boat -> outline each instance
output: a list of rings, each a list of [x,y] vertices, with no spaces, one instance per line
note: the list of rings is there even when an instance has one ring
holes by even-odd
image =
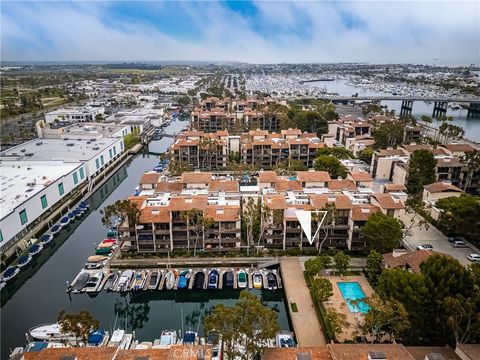
[[[149,271],[147,270],[143,270],[136,273],[134,280],[131,286],[131,290],[136,291],[143,290],[146,280],[148,276]]]
[[[218,270],[214,269],[212,269],[209,274],[208,277],[208,283],[207,288],[210,289],[217,289],[218,287],[219,274]]]
[[[89,336],[87,342],[87,346],[90,347],[98,347],[105,346],[107,343],[109,339],[109,333],[104,330],[100,329],[99,330],[93,331]]]
[[[183,345],[194,345],[196,344],[198,339],[197,340],[198,335],[196,332],[190,331],[186,331],[183,337],[183,339],[182,341]]]
[[[49,230],[50,233],[54,236],[61,230],[61,226],[57,224],[56,224],[52,226]]]
[[[82,216],[87,210],[86,208],[82,208],[81,206],[77,206],[74,211],[78,211]]]
[[[117,242],[117,240],[116,239],[106,238],[108,239],[104,239],[101,243],[101,244],[112,243],[116,244]]]
[[[223,276],[223,285],[224,287],[233,288],[234,284],[234,276],[232,271],[226,271]]]
[[[285,330],[280,330],[276,335],[275,339],[275,343],[276,347],[295,347],[295,343],[293,338],[293,334],[291,331]]]
[[[17,263],[18,268],[22,268],[28,264],[32,259],[32,256],[29,254],[25,255],[23,255],[18,258]]]
[[[18,274],[20,270],[19,267],[15,266],[10,266],[12,267],[8,267],[2,274],[2,280],[6,282],[14,277]]]
[[[222,353],[222,340],[217,331],[209,331],[207,335],[207,345],[211,345],[212,347],[211,356],[211,360],[219,360],[223,358]]]
[[[71,212],[70,213],[69,211],[68,216],[70,220],[70,222],[74,222],[76,217],[76,215],[74,211]]]
[[[47,233],[43,234],[40,238],[40,242],[43,244],[47,244],[51,241],[53,240],[53,235],[49,233]]]
[[[65,333],[61,332],[61,326],[57,323],[51,324],[41,325],[34,327],[29,330],[28,335],[34,340],[46,341],[51,342],[59,342],[76,343],[82,339],[76,338],[72,333]]]
[[[32,255],[32,256],[37,254],[40,253],[43,248],[43,246],[40,242],[40,244],[35,244],[31,246],[29,250],[29,254]]]
[[[252,276],[253,288],[257,289],[261,289],[262,287],[263,280],[262,275],[258,272],[254,272]]]
[[[90,263],[102,262],[108,259],[108,257],[107,256],[97,255],[92,255],[87,258],[87,261]]]
[[[89,208],[89,204],[85,201],[81,201],[78,206],[80,206],[82,208],[87,209]]]
[[[124,292],[128,291],[128,288],[134,275],[134,271],[132,270],[125,270],[122,274],[118,282],[117,287],[117,291],[120,292]]]
[[[133,339],[133,335],[125,333],[125,331],[120,329],[118,329],[113,332],[109,342],[108,342],[107,346],[110,347],[115,347],[119,349],[120,350],[124,350],[129,349]]]
[[[115,283],[118,278],[118,274],[119,273],[113,272],[108,275],[104,286],[104,290],[108,292],[111,291]]]
[[[267,279],[268,289],[271,290],[276,290],[278,286],[277,283],[276,273],[270,272],[267,275]]]
[[[85,286],[84,291],[88,293],[94,293],[99,291],[100,289],[99,288],[102,282],[104,275],[102,272],[97,272],[91,276]]]
[[[90,278],[90,274],[87,272],[82,271],[78,274],[76,278],[73,282],[69,290],[74,293],[79,293],[83,292],[86,285]]]
[[[205,278],[205,274],[203,271],[199,271],[195,273],[194,280],[194,288],[198,290],[204,289]]]
[[[117,234],[115,230],[113,229],[109,229],[107,232],[107,238],[111,238],[116,237]]]
[[[70,219],[68,215],[63,217],[62,217],[60,221],[60,225],[63,227],[68,225],[70,223]]]
[[[237,272],[237,284],[238,288],[242,289],[247,287],[248,280],[246,271],[242,269]]]
[[[113,245],[114,247],[115,243],[101,243],[95,250],[95,254],[98,255],[103,255],[110,254],[113,250]]]
[[[157,289],[158,286],[162,276],[160,272],[161,271],[153,270],[150,275],[148,282],[147,289],[149,290],[153,290]]]
[[[188,287],[188,282],[190,278],[191,274],[191,271],[189,270],[184,270],[179,274],[179,278],[177,288],[180,289],[184,289]]]
[[[174,288],[177,276],[177,274],[178,274],[176,270],[169,270],[165,276],[165,286],[167,290],[171,290]]]
[[[74,213],[76,218],[79,219],[82,217],[83,213],[83,211],[81,209],[77,208],[73,210],[73,214]]]
[[[169,348],[177,343],[177,332],[174,330],[163,330],[161,334],[159,346],[159,348]]]

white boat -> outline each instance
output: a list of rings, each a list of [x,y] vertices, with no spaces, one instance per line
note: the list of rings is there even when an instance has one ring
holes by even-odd
[[[134,275],[134,271],[132,270],[125,270],[122,274],[118,282],[117,289],[118,292],[123,292],[128,291],[128,289]]]
[[[22,268],[28,264],[32,259],[32,256],[29,254],[25,255],[23,255],[18,258],[17,263],[18,268]]]
[[[163,330],[161,334],[160,341],[158,348],[169,348],[177,343],[177,332],[174,330]]]
[[[165,285],[166,289],[171,290],[174,288],[177,276],[177,271],[175,270],[171,270],[164,276],[166,276],[165,281]]]
[[[120,350],[124,350],[129,349],[132,342],[133,336],[132,334],[128,334],[123,330],[118,329],[113,332],[109,342],[107,345],[109,347],[116,347],[120,349]]]
[[[17,275],[19,273],[20,269],[16,266],[10,266],[12,267],[8,267],[2,274],[2,280],[5,282],[11,279]]]
[[[281,330],[276,334],[275,341],[275,346],[278,347],[294,347],[296,346],[294,341],[293,334],[291,331],[285,330]]]
[[[41,325],[31,328],[28,333],[32,339],[37,340],[43,341],[62,342],[73,342],[81,341],[72,334],[68,333],[62,333],[60,325],[61,324],[55,323],[51,324]]]
[[[91,293],[98,292],[104,276],[105,275],[101,272],[97,272],[91,276],[85,286],[84,291],[88,293]]]
[[[82,271],[81,271],[73,281],[71,286],[68,290],[74,293],[79,293],[83,292],[86,285],[90,278],[90,274],[88,272]]]
[[[238,288],[242,289],[247,287],[248,279],[246,271],[242,269],[237,272],[237,284]]]
[[[148,276],[149,271],[147,270],[143,270],[136,273],[134,280],[131,286],[131,290],[134,291],[138,291],[143,290],[146,281]]]
[[[156,290],[158,286],[162,276],[161,272],[156,270],[153,270],[151,273],[149,278],[148,281],[147,289],[150,290]]]
[[[254,272],[252,276],[253,288],[257,289],[261,289],[263,284],[263,279],[262,275],[258,272]]]

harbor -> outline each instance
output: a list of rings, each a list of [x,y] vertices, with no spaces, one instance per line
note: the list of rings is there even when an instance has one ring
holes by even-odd
[[[46,246],[1,290],[2,344],[1,357],[5,359],[16,346],[25,346],[25,331],[37,325],[54,322],[62,309],[69,313],[76,313],[85,309],[100,322],[100,327],[112,333],[117,329],[121,329],[130,334],[134,332],[136,339],[152,342],[160,337],[163,330],[168,329],[180,330],[183,321],[185,329],[198,329],[199,336],[203,336],[202,318],[209,309],[217,304],[232,305],[239,299],[240,289],[228,288],[222,285],[222,290],[215,291],[188,289],[177,291],[160,290],[152,291],[131,291],[123,293],[102,291],[95,293],[79,295],[65,292],[67,281],[71,284],[85,264],[86,259],[94,254],[94,249],[104,237],[107,230],[102,224],[100,211],[106,206],[133,193],[143,173],[159,164],[158,154],[165,151],[171,142],[172,138],[164,137],[160,140],[154,140],[127,163],[114,172],[108,180],[86,200],[89,208],[82,218],[61,229],[51,242]],[[260,297],[265,305],[277,311],[279,324],[282,329],[290,329],[283,290],[251,289],[250,291]],[[165,129],[165,133],[174,133],[179,131],[185,126],[185,122],[174,121]],[[182,265],[174,266],[179,270],[208,268],[201,265]],[[166,269],[166,265],[146,267],[146,269]],[[122,270],[130,269],[141,270],[133,266],[124,266]],[[214,264],[210,268],[233,268]],[[246,269],[248,265],[233,266]]]

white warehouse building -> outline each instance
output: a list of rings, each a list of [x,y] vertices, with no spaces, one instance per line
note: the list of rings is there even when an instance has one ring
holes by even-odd
[[[61,108],[44,114],[46,123],[52,123],[56,121],[63,122],[92,122],[96,120],[96,116],[100,114],[103,115],[105,111],[104,107],[90,106],[83,107]]]
[[[36,222],[38,218],[73,190],[87,180],[85,165],[80,162],[46,161],[17,160],[13,161],[0,161],[0,246],[2,250],[23,235],[29,225]]]

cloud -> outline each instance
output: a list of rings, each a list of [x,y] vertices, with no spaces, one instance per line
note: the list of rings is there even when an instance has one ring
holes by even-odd
[[[465,64],[480,63],[480,3],[475,1],[408,1],[274,2],[260,1],[251,3],[242,11],[242,3],[236,3],[234,8],[223,2],[183,2],[139,3],[93,2],[3,2],[1,14],[1,61],[126,61],[185,60],[238,61],[258,63],[289,62],[403,62],[429,63],[436,58],[439,62]]]

